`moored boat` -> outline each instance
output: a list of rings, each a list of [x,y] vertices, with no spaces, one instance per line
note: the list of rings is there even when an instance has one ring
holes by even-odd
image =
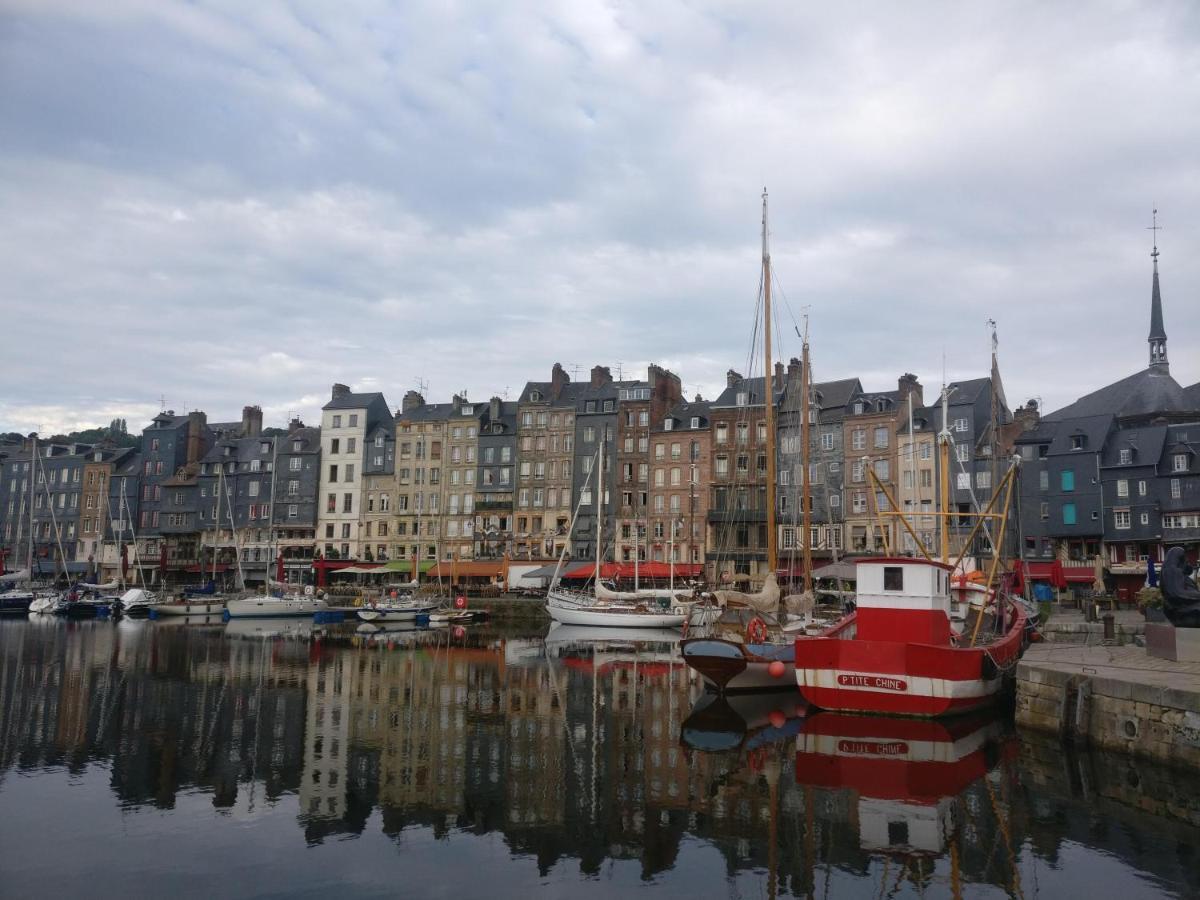
[[[149,613],[154,617],[222,616],[225,611],[225,598],[211,596],[206,599],[190,598],[175,602],[160,603],[153,606]]]
[[[974,609],[975,624],[969,618],[960,632],[952,627],[950,585],[953,566],[931,560],[902,557],[860,560],[857,565],[857,609],[821,635],[799,637],[795,642],[795,678],[806,701],[819,709],[930,717],[971,711],[992,703],[1000,694],[1026,645],[1024,608],[999,591],[989,591],[989,605]]]
[[[680,646],[685,662],[702,676],[708,688],[719,692],[792,689],[792,672],[795,648],[794,641],[783,633],[774,617],[747,607],[726,607],[714,624],[703,634],[685,639]]]
[[[364,622],[400,622],[413,621],[419,615],[430,614],[440,606],[440,601],[436,599],[420,600],[413,598],[402,598],[365,606],[357,610],[357,617]]]
[[[328,605],[322,597],[294,595],[277,598],[269,596],[255,596],[226,600],[225,607],[230,618],[273,618],[310,616],[328,609]]]
[[[29,590],[14,589],[0,593],[0,614],[19,614],[29,612],[31,605],[35,600],[35,594]]]

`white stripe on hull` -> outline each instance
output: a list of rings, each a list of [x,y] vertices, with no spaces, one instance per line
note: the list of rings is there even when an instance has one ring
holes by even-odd
[[[917,696],[941,699],[960,699],[985,697],[998,692],[1002,682],[1002,678],[955,680],[912,675],[827,669],[804,669],[796,668],[796,681],[800,688],[806,687],[835,690],[848,693],[867,693],[897,696]],[[875,686],[877,681],[903,683],[905,688]],[[842,679],[849,679],[851,683],[843,683]]]

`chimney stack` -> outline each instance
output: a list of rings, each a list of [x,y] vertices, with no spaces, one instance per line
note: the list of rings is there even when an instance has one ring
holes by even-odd
[[[910,394],[914,395],[913,403],[915,407],[924,405],[923,400],[923,389],[916,375],[910,373],[906,373],[898,379],[898,393],[900,405],[906,405]]]
[[[591,369],[590,378],[590,385],[594,388],[598,388],[606,384],[611,383],[612,379],[611,373],[609,367],[596,365]]]
[[[739,373],[732,369],[727,371],[727,387],[732,388],[743,380],[743,376]]]
[[[402,403],[401,412],[407,413],[425,405],[425,399],[420,393],[414,390],[410,390],[405,393]]]
[[[331,394],[331,399],[336,400],[349,394],[350,394],[350,388],[344,384],[336,383],[332,385]]]
[[[498,421],[501,415],[502,406],[500,397],[494,396],[490,399],[489,406],[489,419],[493,422]]]
[[[206,428],[206,414],[201,411],[193,411],[188,414],[186,445],[186,464],[190,465],[198,462],[203,454],[204,450],[204,432]]]
[[[294,417],[289,423],[288,430],[289,435],[294,433],[304,427],[302,420],[298,417]]]
[[[787,366],[787,374],[789,379],[794,378],[799,378],[800,374],[801,364],[799,359],[795,357],[791,357]]]
[[[560,396],[563,389],[571,380],[560,363],[556,362],[552,368],[551,387],[551,395],[552,399],[557,400]]]
[[[263,416],[261,407],[254,405],[252,406],[244,406],[242,416],[242,437],[257,437],[261,436],[262,430],[262,420]]]
[[[1018,408],[1014,414],[1014,419],[1020,427],[1022,433],[1031,430],[1037,426],[1040,420],[1040,413],[1037,400],[1030,399],[1025,406]]]

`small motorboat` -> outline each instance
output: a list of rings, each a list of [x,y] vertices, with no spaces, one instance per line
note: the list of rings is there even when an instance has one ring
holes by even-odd
[[[120,596],[120,604],[123,614],[131,616],[148,616],[151,611],[161,605],[160,598],[140,588],[132,588]]]
[[[441,601],[435,598],[421,600],[411,597],[389,598],[383,602],[365,606],[357,610],[357,617],[364,622],[402,622],[415,620],[418,615],[429,614],[438,609]]]
[[[175,617],[223,616],[225,611],[225,599],[219,596],[207,595],[196,597],[186,596],[184,600],[155,604],[150,611],[151,618]]]
[[[37,599],[31,590],[12,589],[0,593],[0,614],[21,614],[31,612],[31,605]]]

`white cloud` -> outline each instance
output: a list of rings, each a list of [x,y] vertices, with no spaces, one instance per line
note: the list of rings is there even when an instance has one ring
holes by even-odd
[[[478,3],[355,8],[157,4],[8,3],[0,51],[0,205],[0,260],[8,406],[0,409],[0,427],[31,428],[42,418],[103,422],[115,396],[153,413],[160,397],[217,412],[259,402],[269,414],[315,417],[332,381],[377,386],[393,405],[421,378],[435,400],[466,387],[474,399],[549,377],[550,368],[671,360],[691,391],[716,392],[727,368],[746,369],[758,274],[758,191],[772,188],[772,250],[781,289],[780,356],[799,352],[790,324],[808,310],[819,379],[857,375],[881,390],[907,370],[936,385],[945,353],[950,378],[984,372],[987,318],[998,319],[1009,399],[1040,395],[1050,408],[1142,366],[1150,280],[1145,223],[1151,202],[1163,208],[1163,287],[1174,374],[1185,384],[1200,380],[1199,327],[1189,310],[1200,268],[1189,248],[1200,231],[1200,75],[1192,61],[1198,22],[1186,4],[1116,5],[1090,13],[1050,6],[865,8],[851,17],[815,6]]]

